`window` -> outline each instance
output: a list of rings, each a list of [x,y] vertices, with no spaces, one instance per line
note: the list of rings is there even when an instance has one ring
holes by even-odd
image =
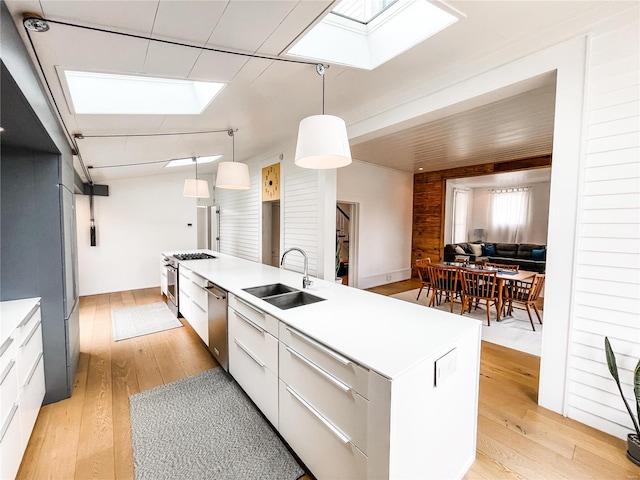
[[[491,222],[492,228],[491,232],[494,241],[499,242],[519,243],[522,239],[528,230],[529,224],[529,207],[530,187],[516,187],[510,188],[492,190],[491,201]]]
[[[451,243],[459,243],[467,241],[467,225],[469,196],[469,190],[454,188],[453,193],[453,214],[452,237]]]

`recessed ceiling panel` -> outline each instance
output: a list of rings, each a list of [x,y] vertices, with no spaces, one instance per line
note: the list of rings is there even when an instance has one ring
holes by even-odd
[[[159,2],[153,26],[152,37],[177,40],[184,43],[192,43],[198,45],[204,45],[214,30],[229,2],[221,1],[184,0],[182,1],[167,1]]]

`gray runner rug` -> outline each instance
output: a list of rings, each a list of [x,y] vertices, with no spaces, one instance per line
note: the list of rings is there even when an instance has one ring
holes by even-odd
[[[279,480],[296,479],[302,476],[304,472],[275,432],[234,380],[222,368],[218,367],[194,376],[130,396],[130,409],[135,479],[212,479],[241,480],[250,479]]]
[[[155,303],[142,305],[138,306],[112,310],[112,321],[114,342],[126,339],[184,326],[169,309],[165,303],[161,302]]]

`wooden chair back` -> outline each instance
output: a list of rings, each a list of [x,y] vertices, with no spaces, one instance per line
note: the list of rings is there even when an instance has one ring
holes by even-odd
[[[462,269],[461,272],[462,287],[463,295],[469,296],[476,299],[489,300],[494,300],[497,296],[498,289],[497,272],[493,271],[473,270]]]
[[[513,271],[518,272],[520,267],[519,265],[500,264],[500,263],[485,262],[484,265],[486,267],[490,267],[502,270]]]
[[[429,283],[429,267],[431,263],[431,258],[421,258],[416,260],[415,264],[418,275],[422,283]]]
[[[432,287],[441,292],[452,293],[456,293],[460,291],[459,270],[457,267],[449,266],[431,265],[429,268],[429,275]]]

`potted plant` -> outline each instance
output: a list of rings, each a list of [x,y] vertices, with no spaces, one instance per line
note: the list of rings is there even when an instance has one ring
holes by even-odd
[[[605,336],[605,349],[608,368],[618,387],[623,401],[632,420],[636,433],[632,433],[628,434],[627,439],[628,446],[627,455],[633,463],[640,466],[640,428],[638,422],[640,419],[640,359],[638,362],[634,371],[633,381],[636,404],[636,414],[638,419],[635,417],[622,391],[618,373],[617,365],[615,357],[609,341]]]

